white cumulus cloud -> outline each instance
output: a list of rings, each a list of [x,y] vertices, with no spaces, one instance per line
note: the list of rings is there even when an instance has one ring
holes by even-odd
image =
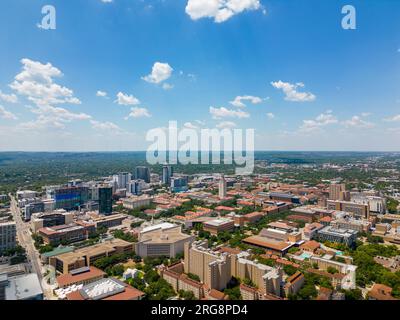
[[[125,119],[134,118],[151,117],[151,115],[147,109],[145,108],[133,107],[135,108],[131,108],[131,112],[129,114]]]
[[[331,113],[333,112],[329,110],[324,113],[321,114],[314,119],[312,120],[303,120],[303,123],[299,130],[302,132],[310,132],[318,130],[325,126],[338,123],[338,119]]]
[[[218,108],[210,107],[209,112],[210,110],[210,113],[213,117],[213,119],[219,119],[227,117],[240,118],[249,118],[250,114],[246,112],[241,110],[236,110],[228,109],[224,107]]]
[[[300,82],[295,84],[293,84],[279,80],[279,81],[275,82],[271,82],[271,85],[277,89],[279,89],[283,91],[285,95],[285,100],[289,101],[298,102],[304,102],[313,101],[317,98],[316,97],[315,95],[309,92],[300,92],[299,93],[298,88],[302,88],[306,85]]]
[[[167,63],[166,63],[157,62],[153,65],[151,74],[150,74],[141,78],[144,80],[150,83],[158,84],[170,78],[172,74],[173,70],[173,68]]]
[[[164,83],[162,86],[163,89],[166,90],[170,90],[174,88],[174,85],[168,84],[169,83]]]
[[[54,78],[58,78],[64,76],[58,68],[54,67],[49,63],[45,64],[25,58],[21,60],[23,67],[23,71],[15,76],[15,81],[10,84],[10,86],[17,94],[28,97],[26,98],[38,106],[46,106],[69,103],[70,104],[81,104],[80,100],[73,95],[73,91],[66,87],[60,85],[54,82]]]
[[[117,95],[117,100],[113,101],[121,105],[128,105],[126,106],[133,105],[139,105],[140,103],[140,102],[137,98],[132,95],[125,94],[121,92],[120,91]]]
[[[400,114],[398,115],[397,115],[384,119],[384,121],[389,122],[396,122],[400,121]]]
[[[275,117],[276,116],[272,113],[268,113],[266,114],[269,120],[270,119],[274,119]]]
[[[96,96],[101,97],[107,97],[107,92],[99,90],[96,92]]]
[[[64,74],[50,63],[45,64],[25,58],[21,60],[22,66],[22,71],[16,75],[14,81],[9,85],[18,94],[24,96],[36,106],[30,108],[31,112],[37,115],[36,119],[19,125],[20,128],[27,129],[64,128],[66,123],[76,120],[87,120],[92,117],[84,113],[75,113],[56,105],[63,104],[81,104],[81,101],[75,97],[72,90],[66,87],[60,85],[55,82],[55,78],[60,78]]]
[[[9,103],[17,103],[18,101],[18,97],[14,94],[4,94],[0,89],[0,100],[2,100]]]
[[[92,128],[97,130],[104,131],[120,132],[121,130],[119,126],[111,122],[105,121],[107,122],[100,122],[95,120],[91,120],[90,122],[92,126]]]
[[[364,128],[369,129],[367,128],[372,128],[376,125],[372,123],[364,120],[359,116],[355,115],[350,119],[343,122],[344,126],[348,128]]]
[[[190,122],[186,122],[184,125],[185,128],[192,129],[198,129],[198,126],[197,126]]]
[[[232,101],[229,103],[236,107],[242,108],[246,107],[246,104],[242,102],[244,101],[248,101],[253,104],[259,104],[264,100],[260,98],[255,96],[247,95],[245,96],[238,96]]]
[[[4,107],[0,105],[0,118],[11,120],[16,120],[17,118],[14,114],[9,111],[7,111]]]
[[[215,126],[219,129],[227,129],[236,127],[236,124],[234,122],[228,121],[223,121],[219,123]]]
[[[216,23],[220,23],[226,21],[235,15],[241,13],[245,11],[256,10],[262,8],[259,0],[188,0],[187,5],[185,11],[190,16],[192,20],[197,20],[203,18],[213,18]]]

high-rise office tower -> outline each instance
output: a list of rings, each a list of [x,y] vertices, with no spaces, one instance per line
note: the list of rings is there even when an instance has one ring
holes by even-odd
[[[103,186],[99,187],[99,212],[100,214],[111,215],[112,213],[112,187],[108,186]]]
[[[173,175],[173,167],[171,166],[163,166],[162,173],[162,183],[166,185],[170,185],[171,179],[171,178]]]
[[[150,171],[148,167],[143,166],[139,166],[135,168],[134,176],[135,180],[139,180],[139,179],[143,180],[147,183],[150,183]]]
[[[170,188],[172,192],[183,192],[188,190],[188,178],[187,176],[183,176],[181,177],[172,177],[171,179]]]
[[[220,180],[219,183],[219,197],[220,199],[224,199],[226,197],[227,191],[227,184],[224,175],[222,175]]]
[[[128,189],[127,191],[132,194],[136,195],[140,195],[141,194],[143,189],[145,188],[146,184],[143,180],[131,180],[131,182],[129,184]]]
[[[118,189],[124,189],[128,188],[128,185],[132,177],[133,176],[129,173],[127,172],[123,172],[116,175],[114,177],[114,181],[118,182],[117,183]]]

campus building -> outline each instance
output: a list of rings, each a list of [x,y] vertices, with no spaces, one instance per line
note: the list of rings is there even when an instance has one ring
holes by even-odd
[[[62,253],[62,254],[49,257],[49,264],[53,266],[59,273],[66,274],[73,270],[78,269],[84,267],[90,266],[97,260],[101,258],[117,254],[134,253],[134,248],[132,243],[119,239],[112,239],[112,240],[101,243],[91,246],[78,249],[71,252]]]
[[[310,263],[318,265],[318,271],[313,272],[321,275],[328,276],[332,280],[335,288],[348,290],[356,288],[356,272],[357,266],[340,262],[322,257],[312,256],[310,258]],[[327,272],[328,268],[332,268],[337,270],[338,272],[334,274]]]
[[[77,269],[73,270],[67,274],[59,275],[56,279],[59,288],[64,288],[75,285],[82,285],[80,284],[86,285],[101,279],[105,278],[107,274],[101,270],[91,266],[89,267],[84,267]]]
[[[132,210],[137,209],[148,206],[151,204],[154,198],[147,195],[144,195],[140,196],[132,196],[125,198],[121,199],[123,207],[126,209]]]
[[[327,209],[330,210],[344,211],[345,212],[352,213],[354,217],[368,219],[370,214],[369,209],[369,205],[367,204],[352,202],[348,201],[332,200],[328,200],[327,203]]]
[[[67,300],[110,300],[114,301],[127,300],[141,300],[144,295],[143,292],[115,278],[104,278],[89,284],[85,285],[82,289],[72,292],[67,295]]]
[[[89,222],[91,222],[95,224],[96,228],[103,228],[101,227],[110,228],[114,228],[112,227],[120,226],[125,218],[126,220],[126,215],[124,214],[113,214],[115,215],[100,216],[90,219]]]
[[[65,210],[61,209],[50,212],[46,213],[40,213],[34,214],[31,218],[31,229],[33,233],[37,233],[39,229],[47,227],[52,227],[60,225],[68,225],[73,223],[74,212],[68,212]]]
[[[194,240],[194,236],[189,235],[182,233],[181,226],[169,223],[161,223],[161,224],[150,226],[145,228],[140,231],[137,244],[135,242],[135,252],[142,257],[154,257],[161,256],[174,257],[178,254],[183,253],[185,244],[190,243]]]
[[[220,232],[233,230],[235,228],[235,224],[234,220],[226,218],[221,218],[212,220],[203,223],[203,230],[207,232],[209,232],[213,235],[217,235]]]
[[[287,297],[290,295],[296,295],[303,285],[305,281],[305,277],[304,276],[301,272],[297,271],[294,274],[286,279],[284,288],[285,296]]]
[[[348,229],[353,230],[359,232],[367,232],[370,230],[371,226],[371,222],[367,220],[363,219],[360,220],[349,217],[350,218],[342,218],[335,220],[331,221],[330,225],[335,228],[344,229]]]
[[[328,241],[332,242],[343,243],[349,246],[351,246],[355,243],[357,236],[357,231],[349,229],[344,229],[336,228],[332,226],[327,226],[317,232],[317,237],[316,235],[317,240],[321,241],[322,242]]]
[[[64,243],[69,243],[81,241],[88,239],[91,234],[95,232],[95,224],[89,224],[81,225],[73,223],[68,225],[62,225],[50,227],[45,227],[38,230],[38,234],[43,238],[44,243],[54,246]]]
[[[236,253],[225,251],[214,251],[207,248],[206,242],[197,241],[191,244],[185,244],[185,254],[184,271],[186,274],[191,273],[197,275],[206,286],[212,289],[223,290],[232,277],[236,277],[242,279],[249,279],[257,286],[262,294],[273,294],[279,296],[281,293],[281,286],[282,274],[281,269],[271,267],[249,260],[250,253],[244,252]]]

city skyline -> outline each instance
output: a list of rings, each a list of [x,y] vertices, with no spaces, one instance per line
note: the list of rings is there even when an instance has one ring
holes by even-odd
[[[0,18],[5,27],[0,30],[0,39],[4,48],[0,53],[0,131],[2,138],[0,151],[145,151],[151,143],[145,141],[146,132],[154,128],[167,126],[169,121],[176,120],[180,128],[255,128],[255,150],[288,151],[300,150],[315,151],[399,151],[400,118],[399,73],[400,44],[397,31],[400,23],[395,17],[400,5],[391,1],[351,1],[357,12],[357,30],[345,30],[341,28],[343,0],[320,4],[314,0],[299,3],[295,1],[236,1],[237,6],[207,6],[195,0],[175,1],[92,0],[84,3],[52,1],[57,13],[57,26],[55,30],[44,30],[41,26],[43,1],[10,1],[1,5]]]

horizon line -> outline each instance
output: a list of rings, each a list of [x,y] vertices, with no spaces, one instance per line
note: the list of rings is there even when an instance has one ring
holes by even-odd
[[[147,153],[147,150],[118,150],[108,151],[104,150],[80,151],[64,151],[60,150],[48,151],[41,150],[33,151],[9,150],[2,151],[0,149],[0,153],[135,153],[133,152],[140,153]],[[400,153],[400,150],[397,151],[393,150],[380,150],[382,151],[374,150],[351,150],[353,151],[345,150],[254,150],[254,152],[314,152],[335,152],[340,153],[338,152],[345,153]],[[222,151],[213,151],[209,150],[205,151],[198,150],[194,150],[191,152],[206,152],[213,153],[218,152],[222,153],[227,152],[247,152],[245,151],[236,151],[232,150]],[[160,151],[163,152],[185,152],[176,150],[174,151]]]

